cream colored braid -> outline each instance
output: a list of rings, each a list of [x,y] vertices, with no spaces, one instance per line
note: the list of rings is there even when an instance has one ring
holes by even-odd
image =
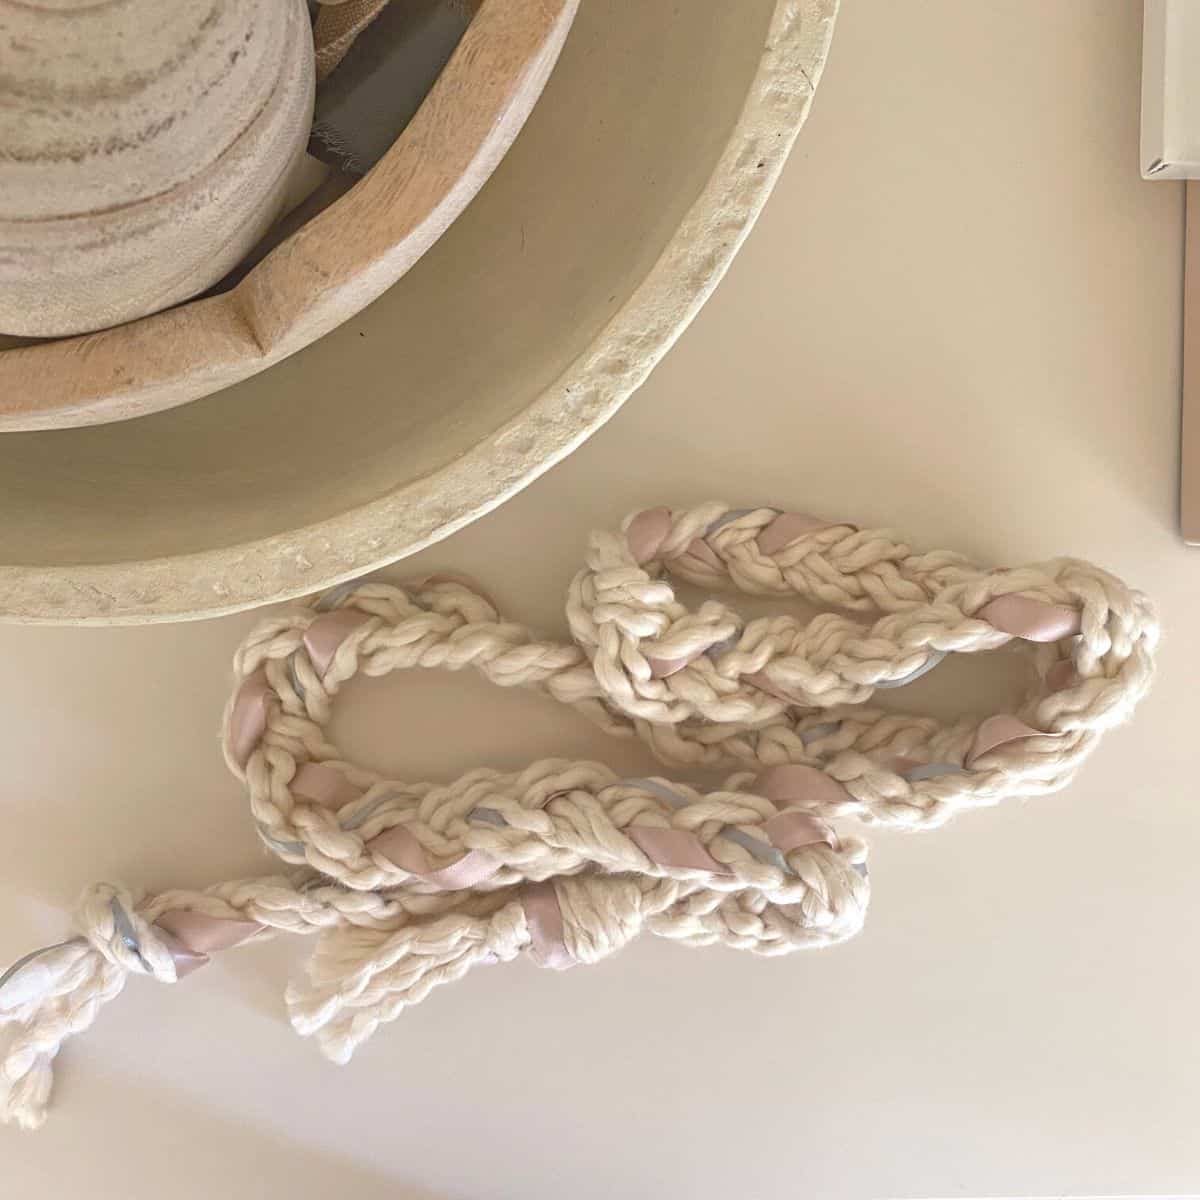
[[[239,649],[223,737],[228,765],[245,782],[258,835],[295,873],[142,899],[105,884],[84,894],[73,939],[22,959],[0,982],[0,1114],[28,1127],[43,1119],[56,1051],[137,973],[174,983],[217,952],[279,931],[318,934],[306,984],[288,989],[292,1024],[341,1062],[381,1024],[478,963],[528,956],[551,968],[599,961],[643,930],[694,945],[722,944],[767,955],[842,941],[860,928],[868,897],[865,844],[832,831],[829,817],[915,828],[943,823],[954,811],[1064,787],[1103,730],[1127,717],[1149,684],[1158,627],[1147,600],[1097,568],[1069,558],[1027,568],[985,571],[950,553],[915,554],[893,535],[766,509],[736,510],[714,503],[689,510],[636,513],[618,534],[595,534],[566,606],[574,643],[547,642],[501,618],[489,600],[465,582],[440,576],[408,589],[377,582],[351,583],[262,623]],[[336,695],[351,678],[411,667],[470,667],[501,686],[536,687],[617,735],[642,737],[664,763],[738,768],[719,790],[706,792],[661,777],[622,779],[601,764],[544,760],[515,775],[476,769],[450,784],[392,782],[345,761],[326,733]],[[1028,655],[1032,686],[1018,711],[954,723],[862,706],[875,690],[903,686],[946,657],[1011,645]],[[789,614],[748,620],[714,599],[688,610],[671,580],[833,607],[808,620]]]

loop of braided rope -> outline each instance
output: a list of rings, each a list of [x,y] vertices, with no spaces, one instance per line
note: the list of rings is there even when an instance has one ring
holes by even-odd
[[[300,868],[293,877],[244,881],[142,900],[103,884],[86,895],[76,922],[80,937],[31,957],[0,983],[2,1116],[32,1126],[43,1118],[53,1057],[64,1038],[85,1028],[133,972],[172,982],[216,952],[275,930],[319,934],[305,982],[288,989],[292,1024],[341,1062],[382,1023],[479,962],[506,961],[524,952],[548,967],[599,961],[643,930],[698,946],[717,943],[768,955],[840,941],[860,928],[868,897],[864,843],[832,832],[831,816],[908,827],[936,826],[958,810],[1063,787],[1104,730],[1128,715],[1149,684],[1158,628],[1147,600],[1098,568],[1069,558],[1021,569],[986,571],[951,553],[915,554],[893,535],[766,509],[736,510],[717,504],[636,514],[616,533],[596,533],[566,603],[574,643],[545,640],[502,618],[490,600],[465,582],[440,576],[408,588],[367,580],[265,620],[239,648],[223,743],[230,768],[245,782],[258,835],[278,857]],[[658,778],[622,779],[601,764],[547,759],[513,775],[478,769],[449,784],[399,783],[345,761],[327,732],[337,695],[352,678],[414,667],[473,668],[500,686],[534,687],[618,736],[640,736],[664,763],[737,768],[716,792]],[[973,653],[1011,644],[1029,657],[1031,689],[1017,712],[952,722],[865,707],[873,691],[913,680],[949,653]],[[747,620],[718,600],[687,609],[671,579],[836,607],[807,621],[790,614]]]

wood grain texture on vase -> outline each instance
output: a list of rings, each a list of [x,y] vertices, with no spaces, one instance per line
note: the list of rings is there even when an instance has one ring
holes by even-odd
[[[314,83],[310,24],[305,0],[43,0],[0,0],[0,332],[25,336],[60,336],[107,327],[171,306],[208,288],[243,256],[277,215],[292,170],[304,151],[311,121]]]

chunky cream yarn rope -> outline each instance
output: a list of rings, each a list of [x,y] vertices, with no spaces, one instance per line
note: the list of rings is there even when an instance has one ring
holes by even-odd
[[[219,951],[280,931],[318,934],[307,982],[288,989],[291,1022],[341,1062],[382,1023],[479,962],[509,960],[524,951],[547,967],[599,961],[644,929],[677,940],[777,954],[845,939],[860,928],[868,896],[864,843],[832,832],[830,816],[911,827],[938,825],[958,809],[1063,787],[1103,730],[1127,716],[1149,683],[1158,628],[1146,599],[1091,565],[1066,559],[1026,569],[985,571],[950,553],[917,555],[892,535],[790,514],[712,506],[635,514],[618,534],[596,534],[567,598],[573,644],[550,643],[501,618],[489,600],[464,582],[441,576],[409,589],[363,581],[264,621],[239,650],[225,728],[226,760],[246,785],[259,837],[296,873],[137,900],[126,890],[99,884],[85,895],[76,917],[77,937],[16,963],[0,983],[0,1115],[29,1127],[43,1120],[54,1056],[65,1038],[83,1030],[132,973],[174,983]],[[657,778],[622,780],[600,764],[544,760],[515,775],[478,769],[447,785],[391,782],[344,761],[326,732],[337,693],[352,677],[412,667],[475,668],[500,686],[534,686],[620,736],[641,736],[664,762],[740,768],[715,792]],[[1018,712],[944,725],[928,717],[865,708],[874,689],[904,685],[951,653],[972,653],[1011,644],[1028,654],[1033,685]],[[806,622],[789,615],[746,620],[717,600],[686,609],[670,579],[838,607]]]

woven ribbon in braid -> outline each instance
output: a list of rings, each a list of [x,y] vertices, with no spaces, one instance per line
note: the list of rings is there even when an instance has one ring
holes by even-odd
[[[635,513],[617,534],[596,534],[566,602],[572,643],[548,642],[502,616],[471,584],[444,575],[407,588],[366,580],[264,620],[239,650],[223,734],[227,762],[246,787],[258,837],[293,873],[140,899],[123,888],[99,884],[83,896],[73,939],[21,959],[0,981],[0,1116],[32,1128],[44,1118],[54,1056],[67,1036],[84,1030],[133,973],[175,983],[218,953],[277,931],[317,935],[306,979],[287,990],[292,1025],[341,1063],[383,1023],[477,964],[526,956],[554,969],[602,960],[643,930],[692,945],[720,944],[769,956],[842,941],[861,928],[869,893],[864,842],[833,831],[831,818],[920,829],[942,823],[958,810],[1051,791],[1066,785],[1103,730],[1127,717],[1149,684],[1158,626],[1147,600],[1098,568],[1069,558],[1020,569],[984,570],[951,553],[915,554],[892,534],[771,510],[709,506]],[[617,736],[642,738],[664,764],[733,769],[717,790],[706,791],[662,777],[621,778],[599,763],[544,760],[515,775],[476,769],[449,784],[394,782],[346,761],[326,733],[337,694],[353,677],[416,667],[473,668],[498,685],[536,688]],[[1018,710],[952,722],[867,705],[875,690],[902,687],[945,658],[1005,646],[1028,656],[1031,686]],[[688,610],[671,580],[834,608],[807,620],[788,614],[749,620],[715,599]]]

